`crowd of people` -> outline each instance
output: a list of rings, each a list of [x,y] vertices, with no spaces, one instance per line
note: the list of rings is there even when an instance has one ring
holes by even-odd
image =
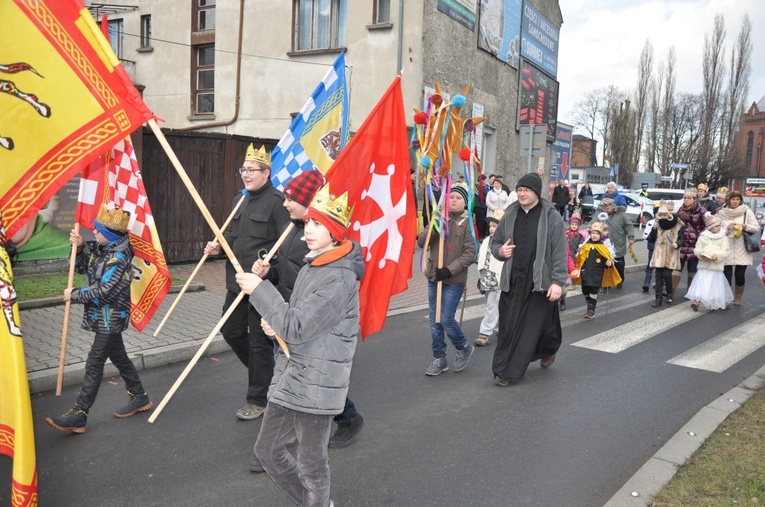
[[[347,195],[331,196],[320,171],[306,171],[286,183],[283,193],[272,187],[270,154],[250,146],[240,171],[245,197],[224,237],[247,272],[241,273],[227,260],[224,312],[237,303],[221,334],[249,373],[244,405],[234,413],[243,422],[263,418],[249,467],[254,472],[266,472],[289,499],[300,505],[331,505],[328,448],[350,446],[365,423],[347,394],[359,327],[358,282],[365,272],[360,245],[345,238],[350,216]],[[467,368],[476,346],[485,347],[497,336],[491,367],[494,384],[505,388],[521,380],[532,362],[546,369],[553,365],[562,342],[561,316],[568,284],[580,285],[586,302],[585,320],[595,318],[599,293],[624,287],[625,259],[635,240],[633,224],[625,213],[626,201],[610,183],[600,204],[601,213],[587,221],[577,210],[578,203],[593,195],[586,183],[578,195],[559,180],[549,201],[544,196],[542,179],[535,172],[521,176],[512,191],[499,176],[491,175],[479,190],[480,201],[485,207],[485,224],[477,223],[467,210],[469,188],[460,181],[449,188],[447,230],[424,230],[416,241],[427,253],[426,270],[432,359],[424,374],[434,377],[449,370],[460,372]],[[759,244],[760,223],[739,192],[720,188],[712,200],[705,184],[686,190],[681,209],[675,210],[672,201],[663,201],[643,233],[649,253],[642,290],[648,292],[655,275],[654,309],[674,302],[683,269],[686,273],[691,311],[724,309],[742,303],[746,269],[754,263],[746,235],[756,235]],[[123,345],[121,333],[128,325],[132,250],[127,232],[128,212],[104,209],[95,224],[95,241],[84,246],[82,237],[72,231],[69,241],[77,247],[77,270],[88,275],[88,286],[66,290],[65,299],[86,305],[82,326],[95,333],[82,386],[74,407],[63,415],[45,419],[55,429],[83,434],[100,383],[106,358],[113,360],[125,382],[129,400],[113,414],[125,418],[154,407]],[[466,289],[468,269],[478,263],[478,288],[485,298],[485,313],[476,339],[471,342],[454,315]],[[271,263],[262,259],[289,226],[293,227]],[[221,246],[215,240],[205,245],[204,254],[220,256]],[[448,342],[455,349],[453,359],[448,359]],[[481,242],[477,249],[473,239],[476,228]],[[286,447],[297,440],[294,456]],[[274,344],[277,337],[289,350]],[[242,194],[238,194],[231,206],[235,208]],[[331,435],[333,420],[338,429]]]

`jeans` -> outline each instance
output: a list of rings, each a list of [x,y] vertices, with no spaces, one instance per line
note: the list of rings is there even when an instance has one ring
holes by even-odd
[[[126,390],[135,395],[141,395],[145,392],[135,367],[127,354],[121,334],[108,334],[96,333],[94,341],[86,361],[85,372],[82,386],[77,399],[77,405],[87,413],[94,402],[98,393],[103,376],[104,365],[107,358],[111,360],[113,365],[117,368],[126,385]]]
[[[277,486],[295,503],[304,506],[328,506],[330,497],[330,471],[328,459],[328,445],[332,420],[332,415],[317,415],[299,412],[268,403],[255,446],[255,454],[265,470]],[[285,446],[295,441],[298,442],[295,459]]]
[[[432,342],[433,357],[438,358],[446,356],[446,345],[444,337],[445,332],[457,350],[463,350],[467,345],[467,339],[455,318],[455,314],[463,294],[464,286],[442,283],[442,287],[440,323],[435,323],[437,286],[436,282],[428,281],[429,314]]]
[[[254,404],[261,407],[265,407],[267,402],[267,393],[273,375],[274,365],[274,342],[263,331],[261,325],[261,316],[250,303],[246,296],[238,305],[225,324],[221,327],[221,334],[240,360],[248,369],[248,387],[246,399],[248,404]],[[228,291],[224,302],[223,313],[227,310],[236,298],[238,294]]]

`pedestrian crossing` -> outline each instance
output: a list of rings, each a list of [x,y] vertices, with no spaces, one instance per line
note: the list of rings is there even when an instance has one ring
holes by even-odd
[[[671,306],[587,337],[570,344],[575,347],[614,354],[621,353],[654,337],[669,331],[679,334],[687,332],[683,327],[694,320],[706,316],[708,312],[695,312],[690,309],[685,300],[679,300]],[[756,351],[765,346],[765,312],[701,344],[666,361],[667,364],[683,367],[721,373]],[[599,299],[596,319],[605,317],[607,312],[614,314],[637,307],[650,305],[652,299],[639,294],[631,293],[618,296],[601,295]],[[565,337],[565,328],[583,323],[582,308],[572,308],[560,314]],[[485,310],[483,303],[463,309],[462,318],[463,322],[482,318]],[[569,292],[569,305],[573,306],[576,293]],[[459,308],[455,315],[459,321],[461,312]],[[721,312],[715,315],[727,316],[729,314]]]

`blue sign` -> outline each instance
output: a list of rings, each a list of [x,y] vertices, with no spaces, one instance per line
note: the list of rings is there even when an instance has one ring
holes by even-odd
[[[526,1],[523,7],[523,14],[521,26],[521,56],[525,58],[553,77],[557,77],[559,29],[548,20],[538,11]]]
[[[615,169],[612,165],[612,167],[610,167],[610,172],[609,174],[610,178],[614,178],[615,176]]]
[[[551,171],[551,181],[553,172],[556,176],[555,179],[569,179],[569,167],[571,155],[571,151],[572,127],[559,123],[558,122],[555,142],[551,145],[555,154],[555,159]]]

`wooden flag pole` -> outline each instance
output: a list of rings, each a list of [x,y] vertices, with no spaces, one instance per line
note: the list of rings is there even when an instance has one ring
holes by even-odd
[[[157,418],[178,388],[206,350],[210,343],[219,332],[223,325],[234,311],[246,294],[241,291],[236,298],[208,336],[184,370],[149,418],[148,422],[153,423]],[[287,237],[294,227],[294,223],[290,223],[277,242],[264,259],[267,263],[273,257],[280,246]],[[281,337],[276,334],[275,338],[284,351],[288,361],[290,357],[288,347]]]
[[[467,285],[464,290],[463,295],[461,310],[459,322],[459,326],[461,327],[462,325],[465,307],[467,295]]]
[[[157,337],[166,322],[187,290],[190,285],[208,257],[210,255],[205,253],[189,277],[182,289],[152,336]],[[221,231],[225,231],[241,206],[247,196],[245,193],[241,198],[221,228]]]
[[[60,349],[60,353],[56,392],[56,396],[60,396],[62,391],[64,371],[64,365],[66,353],[67,338],[71,301],[67,300],[65,305],[62,338]],[[72,244],[72,250],[70,256],[70,262],[67,289],[73,288],[73,282],[74,272],[77,254],[77,245]],[[79,234],[79,222],[75,222],[73,230],[75,234]]]
[[[435,322],[440,324],[441,320],[441,310],[442,288],[443,282],[439,281],[437,284],[436,305]],[[445,230],[442,230],[439,236],[439,255],[437,268],[443,268],[443,264],[444,234]]]

